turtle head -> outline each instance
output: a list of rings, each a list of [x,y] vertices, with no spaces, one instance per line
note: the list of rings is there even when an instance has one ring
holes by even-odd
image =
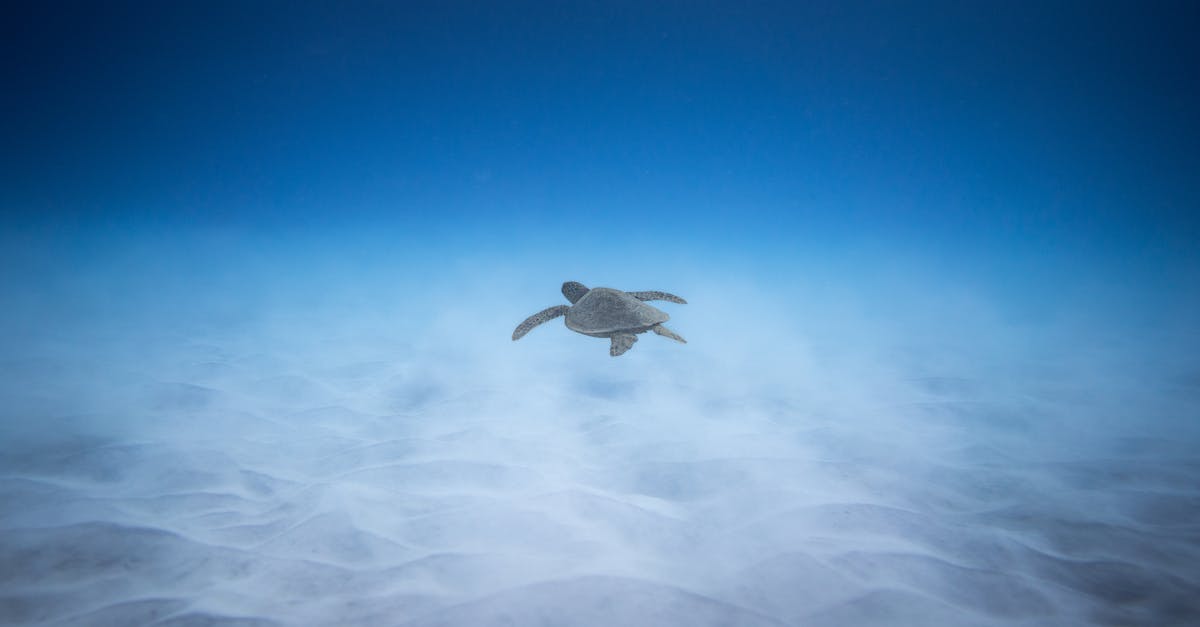
[[[570,281],[564,283],[562,286],[562,293],[572,304],[576,303],[581,297],[589,291],[589,288],[578,282]]]

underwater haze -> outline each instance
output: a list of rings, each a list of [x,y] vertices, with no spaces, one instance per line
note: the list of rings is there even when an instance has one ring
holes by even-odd
[[[24,7],[4,23],[0,268],[0,623],[16,625],[924,625],[1191,625],[1200,621],[1200,260],[1200,82],[1194,6],[1108,3],[588,3],[178,3]],[[624,356],[552,319],[514,343],[512,330],[531,313],[566,303],[563,282],[681,295],[688,303],[654,302],[686,345],[647,332]]]

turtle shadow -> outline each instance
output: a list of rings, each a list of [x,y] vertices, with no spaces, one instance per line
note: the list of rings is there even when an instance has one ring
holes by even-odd
[[[572,384],[571,388],[574,393],[588,397],[604,400],[627,400],[633,398],[641,389],[642,383],[636,380],[601,377],[588,377],[576,379]]]

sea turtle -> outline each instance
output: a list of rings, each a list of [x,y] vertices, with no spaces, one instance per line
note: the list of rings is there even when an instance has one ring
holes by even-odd
[[[562,293],[571,302],[571,306],[561,305],[548,308],[529,317],[514,329],[512,340],[518,340],[538,325],[564,315],[567,328],[587,336],[611,338],[610,356],[618,356],[630,349],[637,340],[636,334],[651,331],[682,343],[687,343],[684,339],[661,324],[669,319],[668,314],[642,301],[663,300],[686,305],[685,299],[661,291],[629,292],[601,287],[589,289],[580,283],[571,281],[562,284]]]

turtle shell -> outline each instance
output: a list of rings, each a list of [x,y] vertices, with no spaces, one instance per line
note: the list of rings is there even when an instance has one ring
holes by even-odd
[[[668,314],[637,299],[622,291],[609,288],[593,288],[581,297],[567,312],[565,323],[567,327],[579,333],[602,336],[621,331],[640,332],[669,319]]]

